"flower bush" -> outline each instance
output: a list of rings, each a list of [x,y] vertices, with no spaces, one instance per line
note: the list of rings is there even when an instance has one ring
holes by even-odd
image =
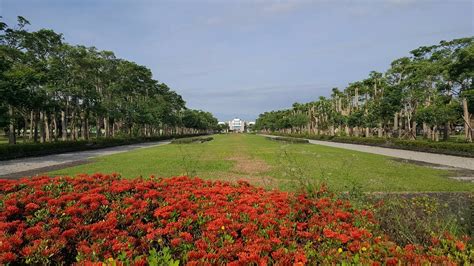
[[[432,246],[426,247],[415,245],[398,246],[376,231],[377,223],[371,211],[355,209],[348,201],[338,199],[322,187],[314,197],[286,192],[266,190],[252,186],[245,182],[235,184],[184,177],[164,179],[147,178],[123,179],[116,175],[93,174],[74,177],[39,177],[17,180],[0,180],[0,264],[44,264],[104,262],[108,264],[156,264],[164,261],[189,265],[249,265],[292,265],[344,263],[379,264],[395,265],[401,263],[421,264],[425,263],[446,264],[472,263],[474,256],[472,246],[464,239],[457,239],[449,235],[432,238]]]

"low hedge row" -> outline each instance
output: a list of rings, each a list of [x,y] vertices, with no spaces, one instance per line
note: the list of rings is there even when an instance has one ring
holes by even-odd
[[[271,133],[274,135],[319,140],[323,140],[337,142],[359,144],[384,147],[418,151],[451,155],[469,157],[474,157],[474,143],[450,142],[443,141],[437,142],[426,140],[410,140],[390,138],[364,137],[334,136],[303,134],[291,134]]]
[[[278,141],[294,143],[305,144],[309,143],[309,140],[305,139],[289,137],[266,137],[269,139],[274,141]]]
[[[131,138],[102,138],[85,141],[87,140],[69,141],[62,141],[43,143],[19,143],[14,145],[4,144],[0,145],[0,160],[6,160],[26,157],[39,156],[54,154],[77,151],[97,149],[101,148],[131,144],[179,138],[187,138],[194,135],[163,135],[163,136]]]
[[[173,144],[186,144],[195,143],[197,142],[202,143],[213,140],[213,137],[208,136],[206,137],[191,137],[176,139],[171,142]]]

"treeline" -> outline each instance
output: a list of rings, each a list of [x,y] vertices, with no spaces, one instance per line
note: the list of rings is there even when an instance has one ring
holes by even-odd
[[[24,17],[18,17],[18,25],[12,28],[0,20],[0,128],[4,127],[9,136],[9,143],[16,143],[17,136],[21,135],[24,140],[30,139],[35,142],[47,142],[61,140],[87,140],[93,137],[137,136],[142,137],[162,135],[202,133],[217,128],[217,119],[207,112],[187,109],[181,96],[174,92],[165,84],[153,79],[151,70],[146,67],[117,57],[110,51],[100,51],[95,48],[64,43],[62,35],[48,29],[30,32],[25,28],[30,24]]]
[[[337,88],[332,89],[331,98],[321,97],[317,100],[307,103],[294,103],[292,109],[267,112],[260,115],[256,122],[256,129],[267,132],[299,133],[336,136],[334,135],[393,137],[413,139],[421,136],[425,138],[437,141],[441,138],[447,140],[453,133],[463,131],[466,140],[472,143],[472,114],[474,110],[474,36],[450,41],[442,41],[437,45],[420,47],[410,52],[410,56],[397,59],[391,63],[391,67],[384,73],[372,71],[366,79],[351,83],[342,91]]]

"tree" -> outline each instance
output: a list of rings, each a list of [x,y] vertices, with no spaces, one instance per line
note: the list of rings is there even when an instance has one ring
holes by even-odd
[[[101,137],[103,132],[106,138],[117,136],[146,136],[203,132],[209,132],[217,129],[217,119],[207,112],[193,110],[196,120],[191,127],[183,124],[182,118],[186,109],[185,102],[180,95],[173,91],[165,84],[154,79],[150,69],[127,60],[116,58],[112,51],[100,51],[95,48],[78,45],[74,46],[64,42],[62,35],[47,29],[30,32],[25,29],[29,23],[26,19],[18,16],[18,24],[14,29],[0,21],[0,105],[0,125],[8,127],[9,143],[15,144],[17,132],[30,132],[29,138],[35,142],[39,141],[44,142],[63,140],[89,140],[91,132],[95,129],[96,137]]]
[[[472,141],[471,113],[474,112],[474,37],[469,37],[447,41],[442,41],[438,44],[429,46],[422,46],[411,51],[409,56],[397,59],[392,62],[390,68],[384,73],[373,71],[369,73],[368,78],[350,83],[343,91],[333,87],[330,98],[321,97],[317,100],[306,103],[294,103],[292,109],[267,112],[260,115],[256,122],[256,129],[267,131],[293,132],[325,135],[346,134],[360,136],[364,128],[366,137],[372,136],[376,129],[378,137],[389,136],[413,139],[418,138],[420,131],[423,137],[437,141],[442,130],[444,139],[448,139],[453,126],[464,124],[466,140]]]

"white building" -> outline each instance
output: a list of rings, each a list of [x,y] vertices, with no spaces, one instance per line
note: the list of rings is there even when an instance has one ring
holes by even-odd
[[[229,127],[230,131],[237,132],[244,132],[245,128],[245,122],[242,120],[238,118],[234,118],[233,120],[229,121]]]
[[[248,127],[249,125],[253,125],[256,123],[254,122],[249,122],[242,120],[239,118],[233,118],[235,119],[225,122],[219,122],[219,124],[228,124],[229,128],[229,131],[234,132],[240,133],[247,132]]]

